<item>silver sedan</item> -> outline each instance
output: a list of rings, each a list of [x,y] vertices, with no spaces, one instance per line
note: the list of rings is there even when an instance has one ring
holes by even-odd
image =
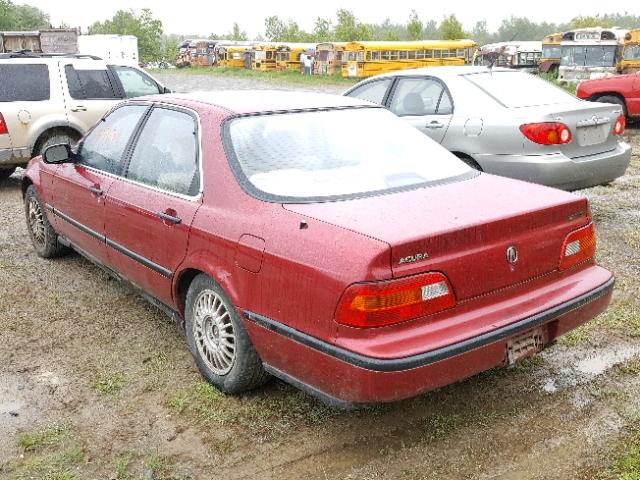
[[[624,174],[631,158],[631,147],[621,138],[625,126],[623,113],[619,105],[583,101],[536,76],[514,70],[482,67],[433,67],[393,72],[363,80],[344,94],[383,105],[455,154],[473,167],[486,172],[570,190],[607,183]]]

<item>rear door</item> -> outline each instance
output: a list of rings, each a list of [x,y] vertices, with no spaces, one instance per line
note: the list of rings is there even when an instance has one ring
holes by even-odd
[[[201,201],[200,189],[199,142],[198,122],[195,114],[190,111],[171,107],[154,107],[147,119],[133,149],[122,178],[113,183],[106,196],[106,222],[105,226],[110,264],[134,283],[166,304],[172,305],[171,278],[186,255],[190,226]]]
[[[63,88],[65,92],[67,117],[70,124],[75,126],[85,133],[110,109],[122,100],[123,96],[118,87],[117,81],[104,62],[95,60],[67,60],[62,67],[64,77]]]
[[[453,108],[451,96],[443,83],[438,79],[431,77],[406,77],[398,79],[389,99],[389,107],[391,111],[437,142],[442,143],[452,118]]]
[[[79,248],[102,263],[106,262],[104,197],[117,175],[121,173],[123,157],[133,134],[140,123],[149,107],[142,105],[127,105],[114,110],[87,135],[79,146],[78,158],[75,163],[61,164],[56,171],[51,188],[54,193],[52,204],[55,214],[56,230],[69,239]]]

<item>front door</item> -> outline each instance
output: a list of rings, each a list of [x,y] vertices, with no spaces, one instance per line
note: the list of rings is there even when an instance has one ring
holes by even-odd
[[[52,183],[54,211],[57,231],[73,242],[76,246],[102,263],[106,262],[106,252],[104,228],[104,197],[114,181],[114,176],[120,173],[122,158],[132,135],[149,107],[140,105],[123,106],[114,111],[95,127],[80,144],[76,162],[63,164],[58,167]]]
[[[123,174],[123,178],[116,180],[106,195],[106,232],[109,260],[114,269],[124,274],[130,281],[168,305],[172,304],[172,278],[186,254],[191,223],[200,204],[200,181],[198,128],[195,116],[190,112],[174,108],[154,107],[146,121]]]
[[[441,81],[430,77],[406,77],[398,80],[391,97],[389,107],[391,111],[437,142],[442,143],[450,124],[453,111],[451,97]]]

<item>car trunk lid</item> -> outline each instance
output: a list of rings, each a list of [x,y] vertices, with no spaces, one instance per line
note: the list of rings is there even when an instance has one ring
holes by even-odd
[[[392,277],[399,277],[435,270],[443,272],[451,281],[458,301],[481,295],[547,274],[558,269],[561,247],[566,235],[574,229],[587,223],[588,207],[585,199],[557,190],[484,174],[470,180],[399,193],[345,201],[307,204],[284,204],[287,210],[348,229],[385,242],[390,246],[390,267]]]
[[[566,156],[578,162],[583,158],[613,150],[615,149],[619,138],[613,134],[613,127],[618,117],[623,113],[619,106],[582,101],[543,107],[524,107],[518,108],[518,116],[522,123],[549,122],[559,122],[565,124],[570,130],[572,134],[572,141],[566,144],[546,146],[538,145],[524,138],[524,154],[539,154],[541,148],[558,150]]]

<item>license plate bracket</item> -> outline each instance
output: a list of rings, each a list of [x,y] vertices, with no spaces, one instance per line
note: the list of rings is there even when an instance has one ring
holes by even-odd
[[[541,328],[537,328],[522,333],[508,340],[507,345],[507,364],[512,365],[521,360],[534,355],[542,350],[544,346],[544,336]]]

